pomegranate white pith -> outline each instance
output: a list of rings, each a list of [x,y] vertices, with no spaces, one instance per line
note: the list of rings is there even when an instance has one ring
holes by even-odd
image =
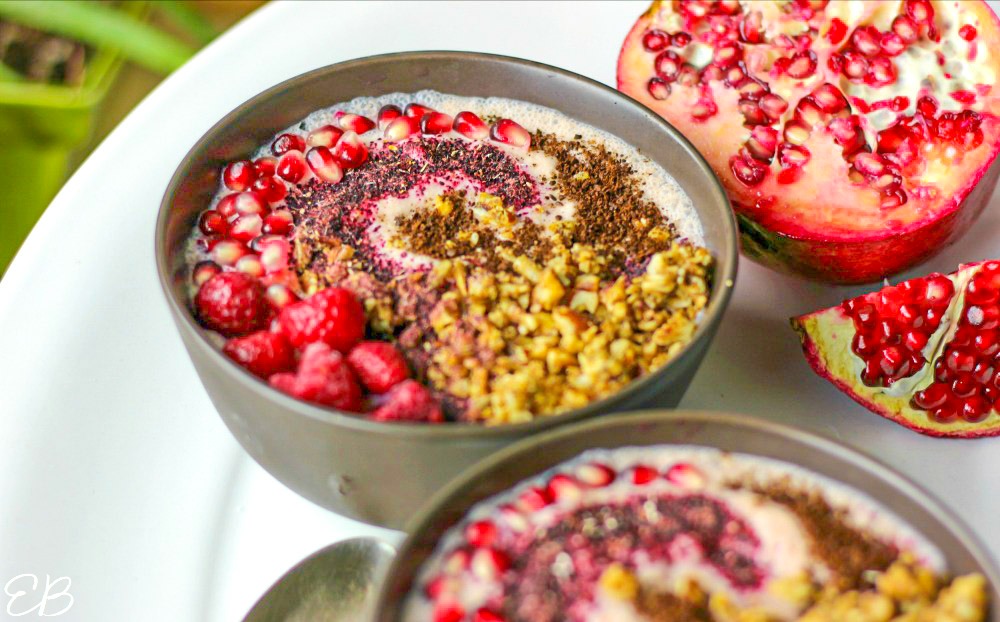
[[[816,372],[870,410],[921,433],[935,436],[972,437],[1000,435],[1000,278],[1000,261],[990,261],[963,267],[951,275],[934,274],[910,280],[792,320],[793,327],[799,332],[807,359]]]
[[[714,168],[732,199],[741,226],[745,253],[769,265],[832,282],[867,282],[897,272],[929,256],[964,231],[986,203],[1000,169],[992,166],[1000,147],[1000,101],[994,88],[1000,68],[995,51],[1000,32],[996,17],[984,2],[922,0],[853,2],[816,0],[709,2],[683,1],[655,2],[630,31],[618,60],[618,87],[664,116],[692,141]]]

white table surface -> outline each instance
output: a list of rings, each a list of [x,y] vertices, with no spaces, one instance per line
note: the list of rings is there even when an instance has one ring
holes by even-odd
[[[425,49],[477,50],[519,56],[561,66],[613,85],[617,47],[646,3],[501,4],[331,3],[276,3],[255,13],[167,80],[136,109],[73,176],[36,227],[0,285],[0,585],[23,573],[71,578],[74,604],[59,620],[236,620],[292,563],[333,540],[370,533],[397,540],[398,534],[368,527],[323,511],[283,488],[242,452],[216,415],[176,335],[157,284],[152,249],[154,221],[161,194],[180,159],[204,131],[235,106],[279,81],[330,63],[376,53]],[[686,407],[738,411],[815,430],[872,453],[925,485],[967,520],[996,556],[1000,556],[1000,439],[961,441],[925,438],[868,413],[811,373],[787,324],[788,316],[827,306],[862,290],[824,287],[773,274],[745,260],[724,325],[682,405]],[[1000,208],[996,197],[971,234],[915,272],[949,271],[960,262],[1000,256]]]

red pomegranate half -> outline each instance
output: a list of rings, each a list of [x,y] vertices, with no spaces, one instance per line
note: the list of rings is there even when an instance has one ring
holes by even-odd
[[[1000,435],[1000,259],[963,266],[951,275],[933,274],[903,282],[844,302],[840,305],[792,319],[792,326],[799,332],[807,359],[815,371],[870,410],[919,432],[933,436],[974,437]]]
[[[818,0],[712,1],[678,0],[655,2],[630,31],[618,58],[617,87],[663,116],[693,142],[719,175],[735,207],[745,255],[769,266],[827,282],[856,283],[877,281],[926,259],[965,231],[987,203],[1000,171],[994,164],[1000,145],[1000,93],[994,87],[1000,72],[1000,23],[986,3],[979,0],[832,1]]]

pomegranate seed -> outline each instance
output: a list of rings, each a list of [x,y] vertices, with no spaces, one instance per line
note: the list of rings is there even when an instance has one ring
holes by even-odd
[[[863,56],[852,51],[849,51],[844,54],[844,60],[843,73],[850,78],[855,79],[863,79],[869,70],[868,60]]]
[[[963,402],[961,416],[966,422],[974,423],[984,420],[989,413],[990,406],[985,399],[978,395],[974,395],[966,398]]]
[[[856,354],[864,356],[875,352],[876,345],[875,342],[863,333],[858,332],[852,339],[852,349]]]
[[[745,125],[753,126],[768,125],[770,121],[757,103],[751,100],[740,100],[738,106],[740,111],[744,118]]]
[[[276,170],[277,164],[277,159],[270,156],[263,156],[254,161],[254,169],[256,173],[255,179],[273,176]]]
[[[700,83],[701,78],[697,70],[692,66],[686,63],[681,69],[677,77],[676,82],[681,85],[686,86],[694,86]]]
[[[784,167],[800,167],[805,165],[810,159],[810,153],[805,147],[783,144],[779,150],[779,160]]]
[[[970,24],[967,24],[962,26],[959,30],[959,36],[963,39],[967,41],[972,41],[976,38],[977,34],[977,29]]]
[[[877,154],[864,152],[856,155],[853,162],[854,168],[863,174],[869,177],[875,177],[882,174],[886,169],[883,159]]]
[[[368,151],[364,144],[356,132],[352,131],[346,131],[340,139],[331,153],[343,169],[352,169],[360,167],[367,159],[368,155]]]
[[[723,79],[725,74],[722,68],[716,65],[709,65],[702,70],[700,76],[701,82],[706,83],[713,81],[718,81]]]
[[[558,502],[566,500],[573,500],[577,499],[581,496],[582,492],[580,485],[575,479],[565,474],[557,474],[551,478],[546,487],[547,493],[552,500]]]
[[[442,565],[442,571],[447,574],[452,575],[457,574],[465,570],[469,567],[471,558],[469,551],[462,549],[457,549],[448,554]]]
[[[213,261],[206,260],[197,263],[192,270],[192,280],[195,285],[199,287],[218,273],[222,271],[221,267]]]
[[[466,541],[473,546],[479,548],[491,547],[495,541],[497,534],[497,529],[494,523],[488,520],[480,520],[467,525],[464,531]]]
[[[417,103],[408,103],[404,109],[403,114],[408,117],[419,119],[429,112],[433,112],[433,109],[430,108]]]
[[[755,80],[749,80],[739,88],[741,98],[753,101],[757,101],[768,92],[768,87],[765,85]]]
[[[968,304],[977,305],[987,305],[995,302],[1000,295],[1000,291],[995,288],[993,283],[977,274],[968,284],[966,288],[966,295],[965,299]],[[211,234],[214,231],[204,231]]]
[[[431,135],[439,134],[443,134],[451,131],[453,126],[453,118],[445,113],[431,112],[422,117],[420,123],[420,128],[423,133]]]
[[[978,383],[984,385],[988,383],[993,378],[995,370],[992,364],[987,361],[982,361],[977,363],[972,374],[972,378]]]
[[[295,151],[284,154],[279,161],[277,168],[277,175],[291,183],[295,184],[302,180],[306,173],[306,165],[304,157],[300,152]]]
[[[973,346],[980,355],[985,356],[994,356],[1000,349],[1000,344],[995,333],[991,332],[978,332],[973,341]]]
[[[217,211],[213,210],[207,210],[200,215],[198,225],[201,232],[206,235],[218,234],[223,236],[227,233],[228,227],[228,222],[227,218]]]
[[[847,156],[855,153],[865,146],[864,134],[861,128],[850,120],[841,118],[837,118],[830,121],[829,128],[834,137],[835,141],[842,146],[844,155]]]
[[[738,62],[742,57],[742,52],[740,48],[734,45],[726,45],[716,49],[713,56],[713,62],[721,68],[727,68]]]
[[[402,110],[397,106],[391,104],[387,104],[380,109],[377,115],[377,124],[378,128],[384,131],[387,125],[393,120],[403,115]],[[331,145],[323,145],[327,147]]]
[[[925,117],[930,118],[935,116],[938,108],[938,103],[933,97],[925,95],[919,98],[917,101],[916,107],[918,112]]]
[[[725,80],[726,84],[734,88],[740,87],[747,78],[747,76],[742,67],[738,66],[733,66],[726,71]]]
[[[829,83],[825,83],[813,91],[811,95],[816,104],[822,111],[832,114],[839,112],[848,107],[847,99],[837,87]]]
[[[766,162],[769,162],[773,157],[775,153],[777,145],[777,131],[773,128],[768,126],[760,125],[753,128],[751,135],[746,144],[747,150],[753,158]]]
[[[679,32],[672,35],[671,39],[671,43],[674,47],[681,48],[686,47],[690,43],[692,39],[691,35],[685,32]]]
[[[473,614],[472,622],[505,622],[505,619],[499,614],[487,608],[480,608]]]
[[[855,48],[863,54],[867,56],[875,56],[881,51],[881,47],[879,43],[880,37],[878,30],[872,26],[864,26],[856,29],[851,38],[852,43]]]
[[[233,218],[236,214],[236,210],[235,206],[238,195],[237,193],[227,195],[220,199],[214,207],[214,209],[228,220]]]
[[[446,603],[448,604],[440,604],[435,607],[432,614],[432,622],[463,622],[465,616],[465,612],[463,608],[456,604]]]
[[[347,113],[340,117],[339,122],[339,126],[346,131],[352,131],[360,135],[365,133],[375,128],[376,124],[370,119],[361,115]]]
[[[235,215],[255,215],[262,216],[266,214],[268,210],[262,196],[256,192],[250,191],[246,192],[242,192],[236,195],[234,200],[233,207]]]
[[[884,193],[880,201],[880,207],[883,209],[892,209],[900,206],[906,203],[908,199],[907,195],[901,188],[894,188]]]
[[[927,0],[907,0],[905,9],[908,16],[918,23],[928,23],[934,18],[934,10]]]
[[[485,140],[489,135],[489,126],[479,117],[475,113],[467,111],[462,111],[455,116],[454,123],[454,130],[468,138],[476,140]]]
[[[271,146],[272,153],[276,156],[280,156],[290,151],[304,151],[306,145],[304,140],[300,135],[288,133],[283,133],[274,140]]]
[[[811,51],[806,52],[800,52],[792,57],[792,61],[786,69],[786,73],[790,76],[797,79],[803,79],[813,75],[817,66],[816,55]]]
[[[477,550],[473,553],[470,568],[473,574],[481,579],[489,581],[495,579],[508,569],[510,565],[510,560],[505,554],[495,549],[489,548],[482,548]]]
[[[238,217],[234,222],[229,233],[230,237],[245,244],[249,243],[252,239],[260,235],[263,222],[261,216],[254,214],[246,214]]]
[[[784,99],[777,95],[768,93],[761,98],[759,104],[762,111],[773,121],[778,121],[783,113],[787,110],[788,104]]]
[[[538,487],[530,487],[519,496],[516,504],[523,512],[533,512],[549,505],[552,501],[546,490]]]
[[[880,41],[880,45],[883,52],[890,56],[896,56],[905,51],[907,44],[899,34],[892,32],[882,34]]]
[[[658,77],[669,83],[675,81],[683,64],[682,60],[676,52],[669,50],[658,55],[654,61],[654,67]]]
[[[794,145],[801,145],[805,143],[810,136],[810,130],[806,125],[800,122],[793,121],[789,121],[785,126],[783,134],[785,141]]]
[[[491,139],[502,144],[505,144],[522,149],[528,149],[531,143],[531,137],[530,133],[517,123],[509,119],[500,119],[491,126],[490,131],[490,135]]]
[[[324,147],[328,148],[334,146],[339,139],[343,135],[343,130],[332,125],[325,125],[311,131],[308,135],[306,141],[308,147]]]
[[[439,575],[426,583],[423,590],[426,596],[432,600],[439,600],[444,594],[453,593],[457,590],[458,583],[452,578],[441,575]]]
[[[923,410],[934,410],[944,405],[949,397],[948,387],[940,383],[933,383],[925,389],[916,393],[911,401],[914,406]]]
[[[670,44],[670,35],[660,30],[655,29],[647,31],[643,36],[642,43],[645,49],[650,52],[657,52],[662,50]]]
[[[255,193],[271,204],[279,202],[284,199],[287,194],[287,188],[285,184],[273,177],[259,177],[254,183],[252,187]]]
[[[670,95],[671,89],[670,85],[665,81],[658,77],[652,77],[647,84],[647,90],[654,99],[660,100],[664,100]]]
[[[223,240],[214,245],[211,251],[211,257],[214,262],[221,266],[232,266],[244,255],[248,252],[244,246],[238,242],[230,240]]]
[[[761,11],[750,11],[739,24],[739,36],[742,41],[753,44],[762,43],[764,40],[763,17]]]
[[[265,271],[269,274],[283,271],[288,265],[288,259],[290,251],[290,246],[288,242],[282,238],[278,238],[259,244],[260,259]]]
[[[919,37],[919,31],[916,23],[910,18],[904,15],[900,15],[895,18],[892,25],[892,31],[896,34],[907,44],[914,43]]]
[[[320,179],[325,182],[334,184],[339,183],[343,176],[343,171],[340,165],[330,149],[324,146],[319,146],[311,149],[307,152],[305,159],[313,173]]]
[[[717,106],[713,100],[702,98],[695,104],[691,110],[691,115],[693,119],[702,121],[711,117],[717,113]]]
[[[877,87],[884,86],[895,83],[897,76],[895,64],[889,58],[883,57],[878,57],[871,60],[869,64],[869,72],[864,79],[865,83]]]
[[[399,142],[413,135],[420,133],[420,121],[415,118],[402,116],[389,122],[384,131],[384,140],[392,142]]]
[[[747,158],[740,155],[734,156],[730,159],[730,166],[734,175],[740,182],[749,187],[753,187],[758,185],[763,182],[767,174],[768,168],[763,164],[754,159],[747,154]]]
[[[795,111],[795,117],[810,129],[822,123],[824,116],[823,112],[811,97],[805,97],[797,105]]]
[[[951,350],[946,357],[945,362],[949,370],[956,373],[970,372],[974,369],[975,363],[975,359],[971,354],[958,350]]]
[[[269,286],[266,291],[266,295],[271,305],[275,308],[280,310],[286,306],[299,300],[297,296],[284,284],[277,283]]]
[[[257,176],[257,172],[253,164],[247,160],[241,160],[228,164],[223,171],[223,180],[224,184],[228,189],[239,192],[248,189]]]
[[[967,90],[957,90],[950,93],[950,96],[956,101],[966,105],[970,105],[975,102],[977,96],[973,91]]]
[[[696,489],[704,487],[706,481],[704,475],[695,467],[688,463],[676,463],[669,468],[665,475],[665,479],[676,486],[687,489]]]
[[[886,193],[900,187],[902,183],[902,178],[898,175],[889,171],[879,176],[872,181],[872,185],[879,190]]]
[[[236,270],[255,277],[260,277],[264,275],[264,269],[258,256],[251,254],[247,254],[242,257],[236,262],[235,267]]]
[[[826,36],[830,43],[835,45],[841,42],[847,33],[847,26],[841,19],[834,17],[831,21]]]
[[[605,465],[597,463],[588,463],[578,467],[576,472],[577,480],[583,484],[590,487],[604,487],[611,483],[616,477],[616,473],[609,467]]]
[[[649,483],[658,478],[659,474],[654,468],[643,465],[636,465],[632,471],[632,482],[636,485],[644,485]]]

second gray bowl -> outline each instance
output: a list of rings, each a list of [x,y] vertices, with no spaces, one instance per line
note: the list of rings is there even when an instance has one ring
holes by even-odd
[[[156,253],[159,275],[173,319],[203,384],[229,430],[252,457],[280,481],[313,502],[349,517],[400,529],[423,502],[467,466],[511,442],[544,429],[593,416],[647,405],[676,406],[702,360],[730,297],[737,266],[736,228],[728,201],[710,167],[677,131],[648,109],[605,85],[557,68],[514,58],[459,52],[417,52],[371,57],[321,68],[278,85],[244,103],[206,133],[184,159],[172,179],[161,204],[156,233]],[[568,413],[511,426],[487,428],[469,424],[430,425],[378,423],[299,401],[276,391],[226,358],[194,319],[188,305],[183,245],[199,215],[215,192],[223,163],[248,156],[256,147],[315,110],[357,97],[423,89],[466,96],[495,96],[526,101],[549,107],[622,138],[671,173],[691,198],[702,223],[707,245],[717,260],[711,300],[692,342],[670,363],[611,396]]]

